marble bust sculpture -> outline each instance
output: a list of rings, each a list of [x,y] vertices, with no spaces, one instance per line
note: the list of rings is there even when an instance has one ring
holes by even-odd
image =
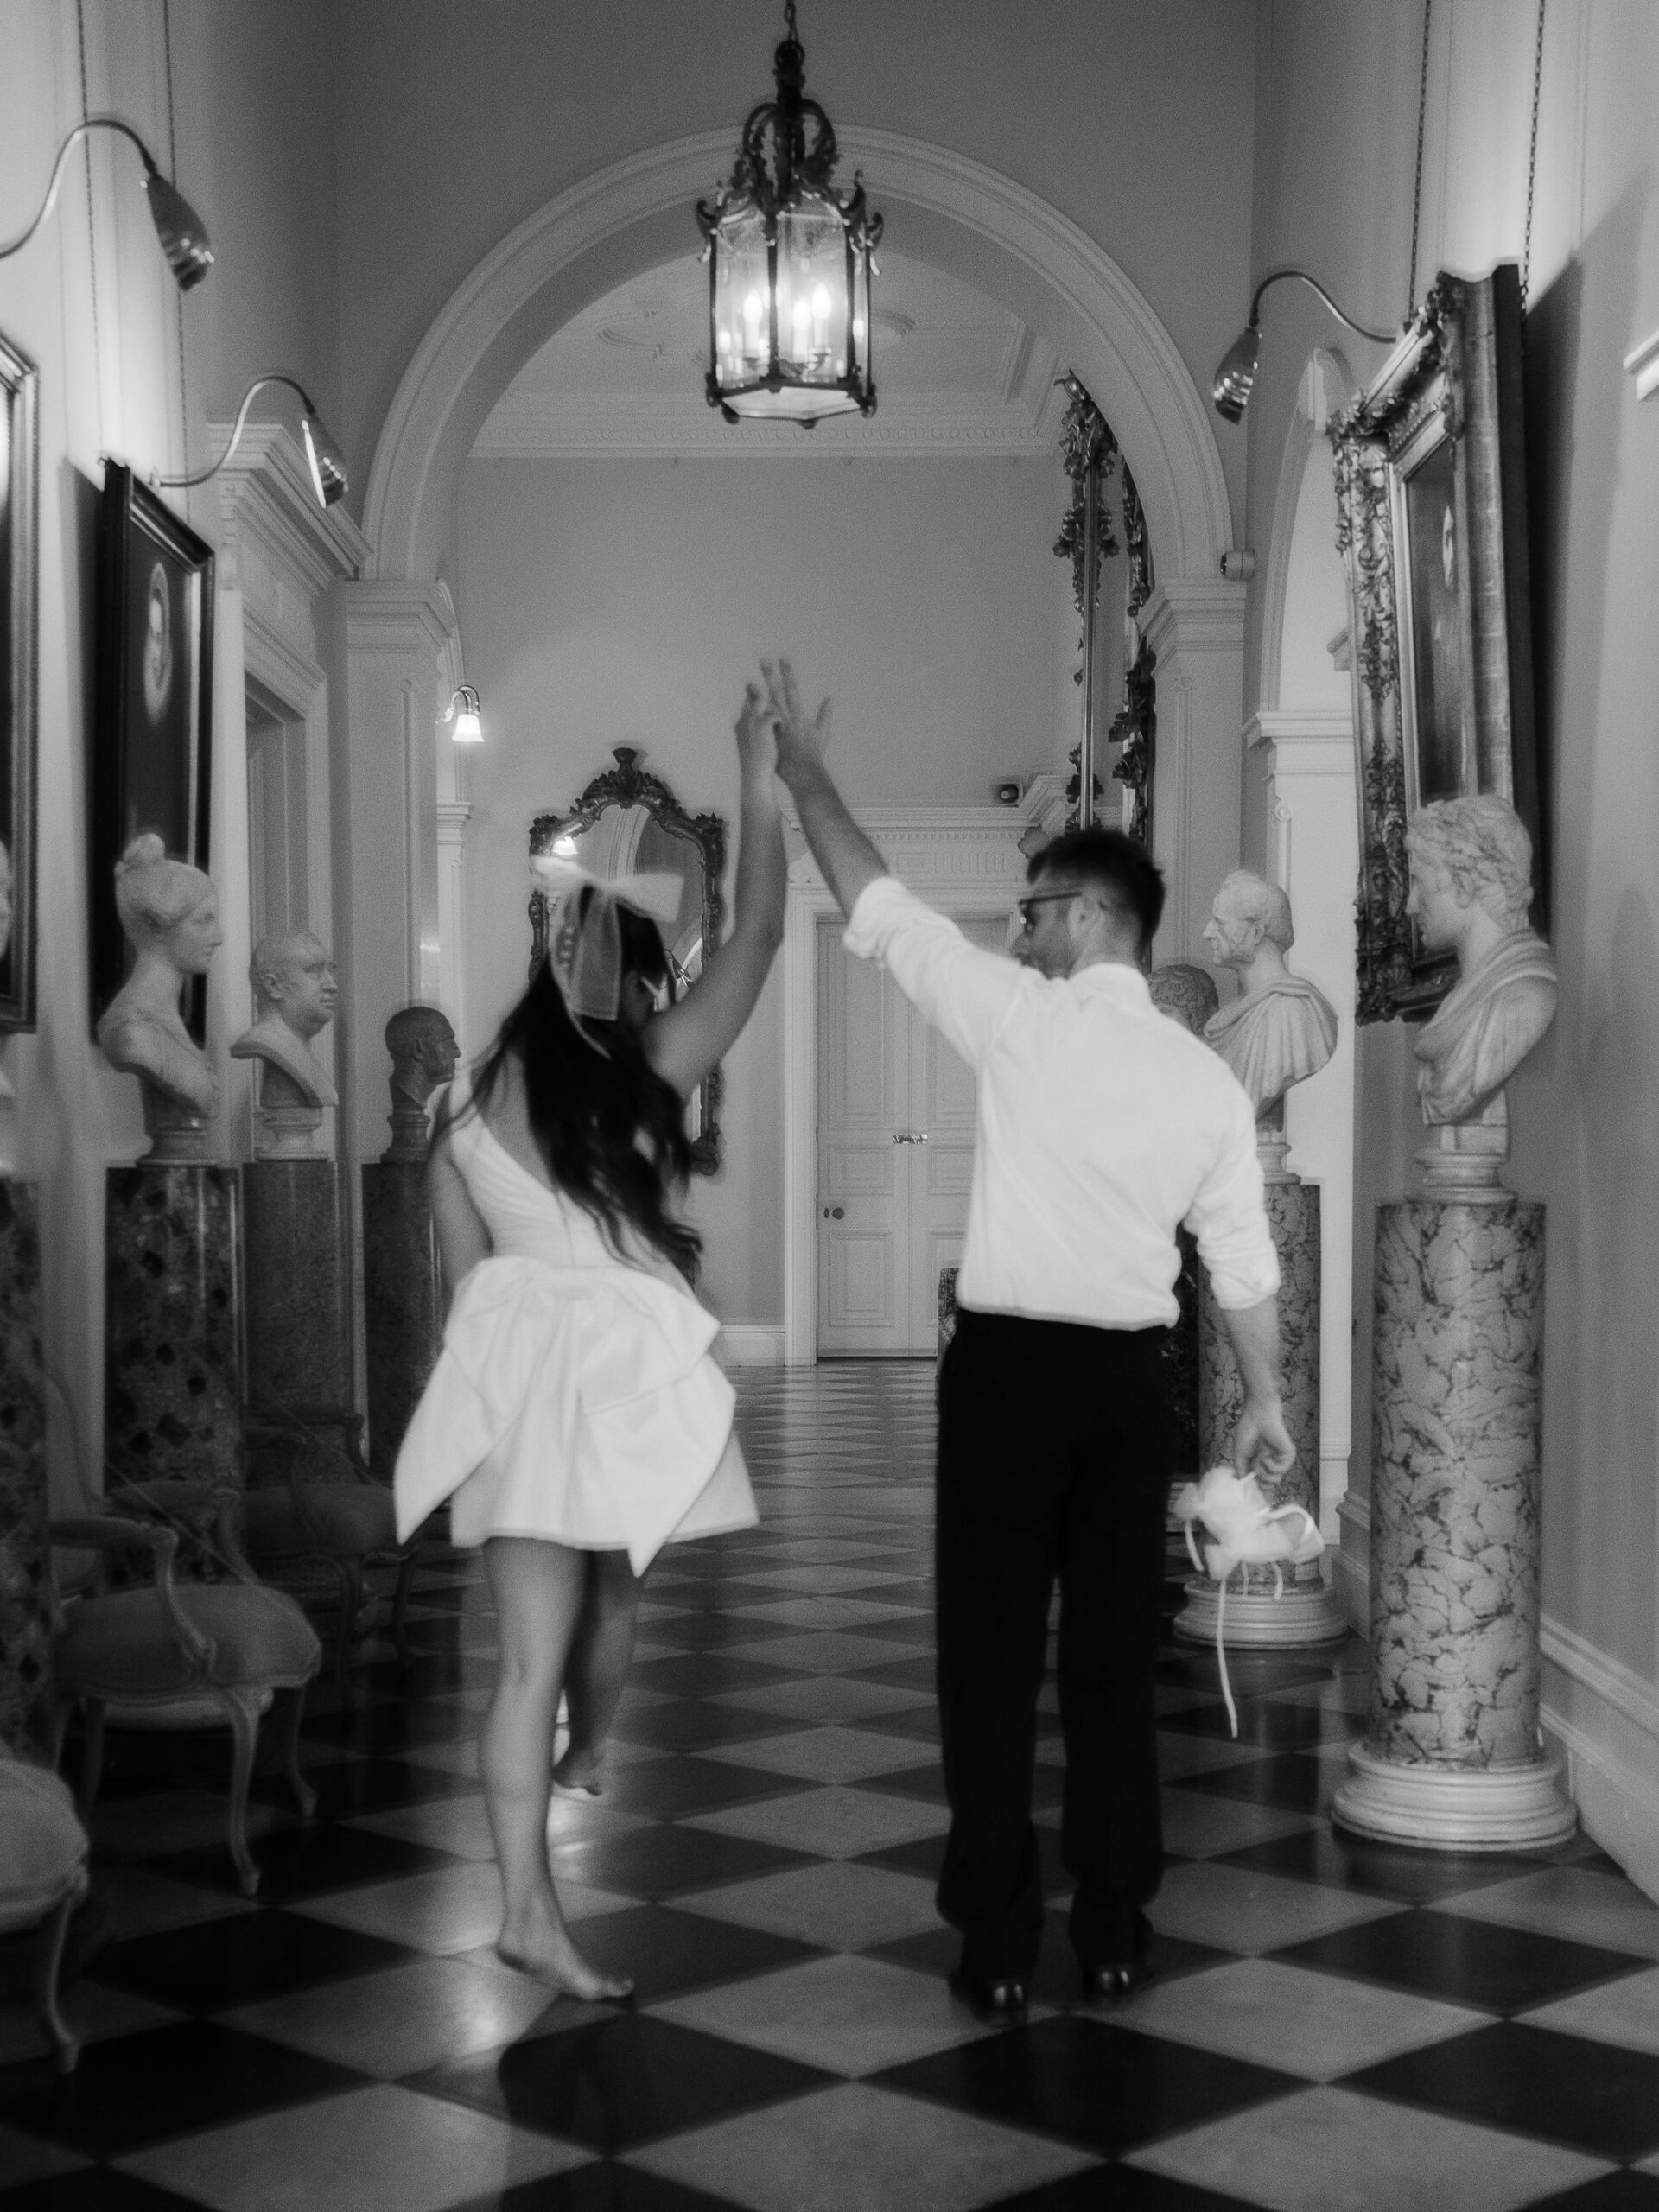
[[[1154,970],[1147,980],[1154,1005],[1195,1036],[1203,1036],[1207,1021],[1217,1012],[1218,995],[1214,979],[1205,969],[1188,963],[1169,963]]]
[[[1229,874],[1216,893],[1211,918],[1203,934],[1216,964],[1238,974],[1242,995],[1205,1022],[1204,1033],[1249,1093],[1259,1122],[1272,1116],[1288,1088],[1321,1070],[1334,1051],[1338,1026],[1336,1011],[1313,984],[1291,972],[1285,957],[1294,939],[1290,904],[1284,892],[1247,868]]]
[[[295,1106],[321,1107],[338,1103],[334,1086],[308,1049],[309,1042],[334,1017],[338,995],[334,966],[325,948],[312,932],[302,930],[267,935],[255,950],[250,969],[257,1010],[256,1022],[229,1047],[232,1057],[263,1060],[262,1103],[267,1108]]]
[[[393,1141],[383,1157],[387,1161],[425,1160],[429,1137],[428,1108],[431,1096],[454,1077],[461,1051],[448,1018],[435,1007],[417,1004],[395,1012],[385,1027],[385,1043],[393,1063],[390,1082]]]
[[[1557,999],[1556,969],[1549,945],[1526,925],[1531,898],[1531,842],[1527,830],[1509,803],[1493,794],[1431,803],[1412,816],[1406,836],[1411,881],[1407,912],[1416,918],[1426,949],[1456,952],[1459,980],[1420,1034],[1414,1048],[1422,1117],[1430,1128],[1478,1122],[1507,1127],[1503,1085],[1550,1027]]]
[[[114,1067],[141,1078],[147,1127],[153,1139],[150,1158],[188,1160],[204,1156],[206,1122],[217,1111],[220,1087],[212,1065],[188,1033],[181,1012],[181,994],[188,978],[206,972],[222,939],[215,889],[207,874],[188,863],[168,858],[160,836],[148,831],[133,839],[114,867],[116,910],[135,955],[133,969],[97,1025],[96,1039]]]

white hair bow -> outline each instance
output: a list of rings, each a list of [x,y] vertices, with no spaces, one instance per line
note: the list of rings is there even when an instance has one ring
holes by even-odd
[[[625,906],[668,929],[677,918],[684,890],[680,878],[671,873],[607,869],[603,874],[573,855],[556,852],[531,858],[531,881],[546,900],[548,913],[548,966],[575,1027],[592,1047],[608,1058],[605,1047],[586,1025],[614,1022],[620,1011],[623,965],[617,906]],[[613,836],[595,856],[601,864],[620,858]]]

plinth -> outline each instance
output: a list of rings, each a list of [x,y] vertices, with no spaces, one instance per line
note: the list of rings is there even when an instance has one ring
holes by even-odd
[[[41,1351],[41,1271],[35,1185],[0,1175],[0,1738],[21,1751],[39,1734],[35,1720],[50,1690],[50,1626],[44,1381]]]
[[[166,1478],[224,1483],[236,1481],[241,1463],[239,1408],[243,1394],[237,1254],[239,1207],[236,1170],[216,1166],[147,1159],[136,1166],[106,1170],[105,1375],[106,1456],[118,1479]]]
[[[1465,1191],[1434,1192],[1379,1207],[1376,1249],[1371,1521],[1372,1688],[1369,1737],[1350,1752],[1351,1771],[1332,1809],[1339,1827],[1371,1837],[1464,1853],[1543,1847],[1571,1834],[1577,1815],[1560,1788],[1560,1763],[1541,1752],[1539,1735],[1541,1350],[1545,1210],[1497,1184],[1495,1159]],[[1449,1152],[1442,1173],[1471,1167]]]
[[[1318,1525],[1319,1516],[1319,1420],[1320,1217],[1319,1189],[1269,1161],[1265,1190],[1266,1209],[1281,1273],[1278,1300],[1284,1419],[1297,1454],[1294,1467],[1273,1495],[1274,1503],[1301,1505]],[[1303,1647],[1341,1641],[1347,1632],[1314,1560],[1282,1572],[1282,1595],[1270,1567],[1241,1567],[1228,1583],[1224,1637],[1229,1645],[1260,1648]],[[1206,1274],[1199,1294],[1199,1438],[1202,1469],[1230,1463],[1233,1436],[1243,1403],[1243,1382]],[[1174,1630],[1184,1641],[1215,1642],[1219,1586],[1205,1576],[1192,1576],[1185,1583],[1186,1603]]]
[[[251,1402],[346,1405],[352,1399],[340,1175],[336,1163],[325,1158],[263,1157],[242,1168],[248,1390]]]
[[[404,1432],[438,1355],[442,1311],[436,1240],[425,1192],[424,1157],[410,1160],[387,1159],[362,1166],[365,1345],[372,1469],[389,1480]]]

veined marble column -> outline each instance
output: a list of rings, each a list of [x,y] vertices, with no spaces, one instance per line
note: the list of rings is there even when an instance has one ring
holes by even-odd
[[[34,1185],[0,1174],[0,1738],[22,1751],[35,1736],[35,1719],[50,1689],[50,1622],[44,1386],[41,1338],[41,1279],[36,1193]]]
[[[255,1404],[310,1402],[344,1405],[351,1401],[347,1299],[340,1171],[334,1160],[318,1157],[264,1157],[242,1168],[249,1400]]]
[[[1560,1789],[1560,1764],[1541,1750],[1539,1582],[1544,1209],[1496,1184],[1489,1185],[1410,1198],[1378,1208],[1371,1508],[1372,1697],[1369,1737],[1350,1752],[1351,1772],[1332,1806],[1338,1825],[1364,1835],[1455,1851],[1496,1850],[1551,1844],[1572,1834],[1577,1815]]]
[[[1274,1494],[1275,1503],[1303,1506],[1318,1524],[1319,1510],[1320,1192],[1285,1168],[1281,1108],[1279,1128],[1264,1128],[1262,1141],[1267,1211],[1281,1272],[1278,1302],[1285,1421],[1297,1453],[1295,1466]],[[1282,1572],[1282,1594],[1270,1567],[1242,1567],[1230,1581],[1224,1618],[1224,1636],[1230,1645],[1264,1648],[1299,1647],[1340,1641],[1348,1632],[1321,1576],[1318,1560]],[[1233,1434],[1244,1402],[1242,1377],[1206,1274],[1199,1300],[1199,1421],[1202,1469],[1230,1463]],[[1185,1582],[1186,1605],[1175,1623],[1176,1634],[1186,1641],[1211,1643],[1216,1639],[1218,1586],[1200,1574]]]
[[[240,1478],[242,1374],[238,1248],[239,1207],[235,1169],[151,1157],[133,1166],[106,1170],[105,1408],[107,1458],[118,1480],[157,1478],[226,1483]]]
[[[371,1466],[377,1474],[390,1480],[404,1431],[437,1357],[442,1330],[442,1296],[435,1236],[425,1194],[424,1160],[388,1158],[362,1166],[365,1341]]]

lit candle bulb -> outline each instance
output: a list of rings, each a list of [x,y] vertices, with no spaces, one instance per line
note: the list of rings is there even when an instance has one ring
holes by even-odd
[[[812,292],[813,340],[815,350],[820,353],[827,353],[828,325],[831,302],[828,287],[820,281]]]

